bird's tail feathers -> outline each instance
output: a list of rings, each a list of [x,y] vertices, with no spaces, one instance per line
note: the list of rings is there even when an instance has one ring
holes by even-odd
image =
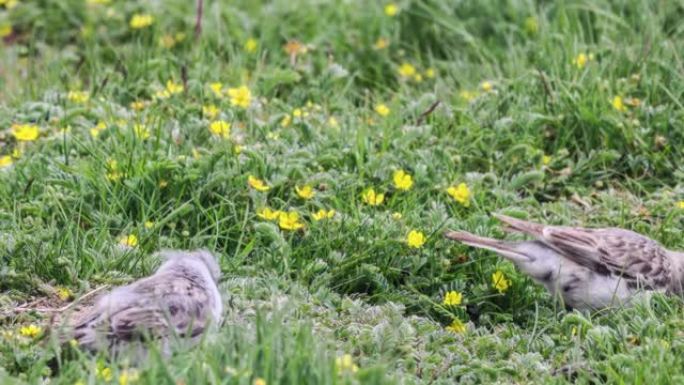
[[[531,262],[532,259],[518,250],[517,243],[503,241],[495,239],[478,236],[468,232],[460,231],[449,231],[444,235],[448,238],[465,244],[471,246],[488,250],[493,251],[514,262],[521,263]]]

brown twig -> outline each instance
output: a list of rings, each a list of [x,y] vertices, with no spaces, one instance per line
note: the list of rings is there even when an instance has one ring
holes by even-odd
[[[199,40],[202,31],[202,27],[203,5],[203,0],[197,0],[196,14],[195,31],[194,29],[195,36],[195,40]]]
[[[437,99],[432,105],[419,116],[416,122],[416,125],[421,125],[426,118],[438,107],[441,102]]]

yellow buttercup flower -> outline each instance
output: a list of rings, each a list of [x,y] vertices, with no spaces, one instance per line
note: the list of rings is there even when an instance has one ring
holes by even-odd
[[[202,114],[209,119],[215,119],[219,112],[219,109],[213,104],[209,104],[211,105],[206,105],[202,107]]]
[[[223,84],[219,82],[214,82],[209,84],[209,87],[215,96],[219,98],[223,96]]]
[[[455,318],[450,325],[446,327],[446,331],[447,330],[454,333],[460,334],[465,332],[466,330],[466,325],[459,319]]]
[[[287,115],[286,115],[281,119],[280,124],[283,128],[285,128],[289,126],[292,120],[291,116],[289,114]]]
[[[389,45],[389,41],[388,39],[383,37],[379,37],[374,44],[373,47],[376,50],[381,50],[387,48]]]
[[[89,99],[89,94],[85,91],[69,91],[67,95],[67,99],[72,102],[81,104],[86,103]]]
[[[119,385],[128,385],[137,382],[139,378],[139,374],[138,374],[137,370],[123,370],[121,374],[119,375],[118,382]]]
[[[421,231],[415,230],[411,230],[408,234],[406,240],[408,246],[414,248],[420,248],[425,244],[426,240],[426,236]]]
[[[138,101],[131,102],[130,106],[131,108],[132,109],[136,111],[140,111],[144,109],[146,107],[147,103],[146,101],[142,101],[138,100]]]
[[[299,213],[293,211],[289,212],[279,212],[278,223],[279,227],[284,230],[297,230],[303,228],[304,225],[299,221]]]
[[[447,189],[447,193],[455,200],[461,204],[465,207],[469,207],[470,203],[470,199],[471,193],[469,187],[465,183],[461,183],[457,186],[452,186]]]
[[[485,92],[490,92],[493,90],[494,86],[492,82],[488,81],[483,81],[480,85],[481,90]]]
[[[391,215],[392,219],[397,220],[398,220],[402,219],[403,215],[399,212],[393,212]]]
[[[303,186],[295,186],[295,189],[296,193],[300,198],[305,199],[312,199],[315,194],[315,192],[311,185],[305,185]]]
[[[677,207],[680,209],[684,209],[684,200],[681,200],[677,202]]]
[[[372,206],[376,206],[382,204],[384,200],[384,194],[382,193],[376,193],[376,191],[372,188],[367,188],[362,194],[362,200],[367,204]]]
[[[130,20],[129,24],[132,29],[140,29],[148,27],[154,23],[154,19],[151,15],[147,14],[134,14]]]
[[[383,117],[385,117],[389,115],[391,111],[390,110],[385,104],[377,104],[374,109],[377,114]]]
[[[144,228],[147,229],[151,229],[154,227],[155,223],[152,221],[146,221],[144,224]]]
[[[405,171],[400,169],[401,170],[396,170],[393,174],[393,182],[395,187],[400,190],[406,191],[410,190],[414,183],[411,175],[406,173]]]
[[[145,124],[134,124],[133,127],[133,131],[135,135],[138,139],[144,140],[149,138],[151,134],[150,135],[150,131]]]
[[[37,139],[39,135],[39,126],[32,124],[13,124],[12,127],[12,134],[16,140],[21,141],[33,141]]]
[[[254,385],[267,385],[266,381],[262,378],[258,377],[254,379],[253,384]]]
[[[13,31],[12,27],[10,24],[6,24],[2,23],[4,24],[0,24],[0,39],[4,38],[11,35]]]
[[[245,51],[249,53],[253,53],[257,50],[258,46],[258,42],[255,38],[250,38],[245,41],[244,46]]]
[[[390,4],[386,4],[384,8],[384,13],[388,16],[392,17],[396,15],[399,11],[399,7],[394,3],[388,3]]]
[[[336,213],[336,211],[332,209],[331,210],[319,209],[318,211],[312,214],[312,218],[316,221],[319,221],[325,219],[329,219],[333,218]]]
[[[42,332],[44,330],[40,327],[33,324],[29,324],[31,325],[24,326],[20,328],[20,334],[23,336],[31,338],[35,338],[39,336]]]
[[[622,112],[626,111],[626,106],[624,105],[623,100],[621,96],[615,96],[612,101],[611,103],[614,109],[620,112]]]
[[[543,155],[542,158],[542,164],[546,166],[550,164],[552,160],[552,157],[548,155]]]
[[[572,64],[578,68],[579,69],[581,69],[585,67],[588,63],[589,62],[593,60],[594,58],[593,54],[587,54],[583,52],[581,53],[580,53],[573,59]]]
[[[96,369],[96,378],[97,378],[101,379],[107,382],[111,381],[113,377],[112,370],[108,367],[103,367],[99,365]]]
[[[181,83],[176,83],[172,80],[167,80],[165,90],[171,95],[180,93],[184,91],[184,87]]]
[[[246,110],[250,106],[251,102],[251,93],[248,87],[243,85],[237,88],[228,88],[228,95],[230,98],[231,105],[240,107]]]
[[[106,124],[102,121],[99,121],[96,126],[95,126],[89,130],[91,137],[96,138],[98,137],[101,132],[107,128]]]
[[[230,135],[230,130],[231,126],[230,123],[222,120],[217,120],[219,121],[214,121],[210,123],[209,128],[210,132],[214,135],[224,138],[228,138]]]
[[[133,248],[137,246],[139,241],[137,236],[133,234],[128,234],[130,235],[125,235],[120,238],[119,240],[119,244],[120,244],[127,247]]]
[[[56,292],[58,297],[61,299],[59,300],[65,301],[72,297],[73,295],[72,291],[68,288],[64,287],[59,287],[61,288],[57,288]]]
[[[506,279],[505,275],[499,270],[498,270],[492,274],[492,285],[499,293],[503,293],[509,289],[510,285],[510,280]]]
[[[449,306],[457,306],[461,305],[462,301],[462,293],[461,293],[457,291],[448,291],[445,295],[444,297],[443,304]]]
[[[436,72],[434,68],[429,68],[425,70],[425,76],[430,79],[434,78],[436,76]]]
[[[412,65],[408,63],[405,62],[401,64],[402,65],[398,68],[398,72],[401,77],[408,78],[412,77],[417,73],[416,68]]]
[[[8,155],[3,155],[5,156],[0,156],[0,168],[4,168],[9,166],[13,164],[13,159],[12,157]]]
[[[334,128],[339,128],[339,123],[335,117],[331,116],[328,119],[327,123],[329,127]]]
[[[272,210],[271,208],[267,207],[263,207],[257,210],[257,216],[262,219],[270,221],[278,219],[280,215],[281,211],[279,210]]]
[[[358,365],[354,364],[352,356],[349,354],[345,354],[336,358],[336,368],[338,372],[349,372],[354,373],[358,371]]]
[[[264,181],[255,177],[249,174],[248,179],[248,185],[258,191],[263,192],[270,190],[270,187],[266,185]]]

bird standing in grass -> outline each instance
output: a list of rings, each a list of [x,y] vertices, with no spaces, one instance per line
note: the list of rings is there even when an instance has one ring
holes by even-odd
[[[89,351],[106,350],[119,352],[131,342],[137,342],[149,339],[162,339],[162,348],[167,352],[169,340],[176,337],[195,341],[210,326],[220,323],[222,312],[222,302],[217,286],[220,275],[220,268],[214,256],[206,250],[188,251],[169,251],[159,252],[165,261],[152,276],[134,282],[125,286],[119,287],[101,297],[94,305],[71,317],[71,324],[68,328],[69,338],[75,340],[79,346]]]
[[[544,286],[554,295],[559,295],[567,306],[580,309],[597,309],[628,304],[636,293],[654,291],[681,294],[684,277],[684,253],[667,250],[655,241],[632,231],[616,228],[583,228],[559,226],[549,226],[525,221],[502,215],[494,215],[507,226],[506,231],[528,234],[534,237],[533,241],[510,242],[476,236],[467,232],[451,231],[444,234],[448,238],[475,247],[492,250],[515,264],[519,269]]]

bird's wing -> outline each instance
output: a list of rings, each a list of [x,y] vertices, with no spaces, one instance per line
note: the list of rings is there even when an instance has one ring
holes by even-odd
[[[157,338],[171,336],[194,337],[202,333],[206,329],[209,314],[207,302],[208,296],[207,291],[194,280],[177,276],[162,277],[156,276],[136,282],[132,287],[133,296],[128,301],[110,309],[100,309],[96,307],[90,310],[90,315],[86,315],[80,323],[74,326],[74,337],[80,345],[94,346],[98,337],[107,340],[112,343],[150,338]]]
[[[616,228],[598,229],[590,229],[554,226],[545,226],[539,239],[547,244],[578,264],[583,265],[598,273],[613,275],[625,279],[628,285],[636,287],[641,286],[652,289],[662,289],[668,286],[670,279],[670,262],[668,258],[667,251],[656,242],[646,237],[631,231]]]

